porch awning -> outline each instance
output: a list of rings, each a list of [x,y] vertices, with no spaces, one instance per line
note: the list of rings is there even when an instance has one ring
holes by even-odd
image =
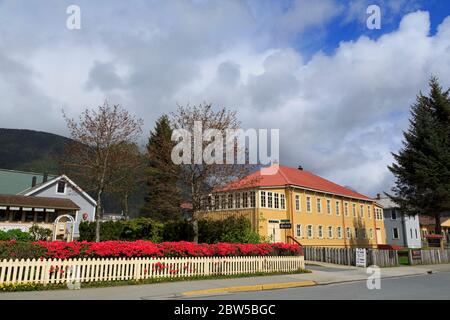
[[[61,198],[39,197],[30,196],[14,195],[0,195],[0,207],[6,207],[4,206],[13,207],[21,207],[32,208],[49,209],[72,210],[80,210],[80,207],[75,204],[72,200],[68,199]]]

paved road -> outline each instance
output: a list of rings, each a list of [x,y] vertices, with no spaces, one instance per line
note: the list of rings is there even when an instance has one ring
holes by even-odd
[[[347,283],[332,284],[309,287],[296,288],[276,290],[219,295],[206,297],[197,297],[192,300],[199,299],[230,299],[269,300],[284,299],[288,300],[327,299],[340,299],[344,300],[357,299],[381,299],[385,300],[390,299],[450,299],[450,272],[444,272],[435,274],[425,275],[411,276],[399,278],[381,280],[381,290],[371,290],[367,289],[366,282],[362,281]]]

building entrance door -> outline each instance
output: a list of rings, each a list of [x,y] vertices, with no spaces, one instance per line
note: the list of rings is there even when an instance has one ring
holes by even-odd
[[[382,244],[384,242],[382,238],[381,228],[380,230],[380,228],[376,228],[376,234],[377,244]]]
[[[268,223],[268,235],[269,241],[273,243],[280,242],[281,242],[281,230],[279,227],[279,221],[277,220],[269,220]]]

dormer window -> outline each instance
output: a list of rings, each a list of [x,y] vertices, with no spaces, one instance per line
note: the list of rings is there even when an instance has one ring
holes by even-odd
[[[66,181],[62,180],[60,180],[59,182],[58,180],[57,189],[57,193],[60,194],[65,194],[66,185]]]

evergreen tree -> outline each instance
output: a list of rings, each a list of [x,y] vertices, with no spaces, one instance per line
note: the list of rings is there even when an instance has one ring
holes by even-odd
[[[150,132],[150,136],[147,146],[147,158],[148,164],[145,173],[147,182],[148,190],[144,205],[141,210],[141,215],[161,221],[173,220],[181,217],[181,211],[180,207],[181,199],[179,189],[177,185],[179,177],[179,167],[172,162],[171,157],[172,148],[176,144],[171,140],[172,130],[168,117],[164,115],[157,120],[154,132]]]
[[[440,216],[444,212],[450,210],[450,104],[449,91],[444,92],[440,86],[437,79],[432,77],[429,83],[431,88],[429,96],[425,96],[420,93],[415,104],[411,108],[410,128],[404,134],[404,148],[397,154],[393,154],[395,163],[388,167],[396,178],[396,183],[393,189],[394,195],[389,195],[394,202],[398,204],[403,212],[411,214],[421,214],[433,216],[436,221],[436,233],[441,234]]]

